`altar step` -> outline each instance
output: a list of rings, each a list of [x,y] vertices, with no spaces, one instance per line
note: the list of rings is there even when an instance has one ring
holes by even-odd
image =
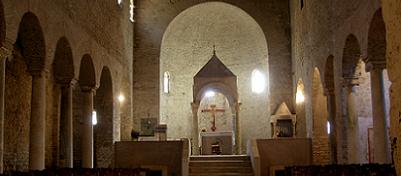
[[[189,175],[192,176],[253,176],[253,172],[249,156],[241,155],[219,155],[221,156],[213,155],[208,156],[191,156],[189,164]]]

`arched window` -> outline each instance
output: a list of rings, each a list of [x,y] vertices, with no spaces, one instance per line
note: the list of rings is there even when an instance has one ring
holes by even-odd
[[[169,93],[170,87],[170,76],[169,72],[164,72],[163,83],[163,92],[165,93]]]
[[[117,4],[121,9],[123,5],[123,0],[117,0]]]
[[[98,124],[96,123],[98,122],[97,119],[97,112],[96,111],[92,111],[92,124],[93,126]]]
[[[266,83],[264,74],[260,71],[256,69],[252,72],[251,82],[252,80],[252,92],[257,93],[262,93],[265,89]]]

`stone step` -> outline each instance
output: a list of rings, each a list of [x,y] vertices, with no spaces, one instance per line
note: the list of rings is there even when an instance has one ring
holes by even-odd
[[[253,173],[191,173],[188,175],[193,176],[254,176]]]
[[[191,156],[189,164],[189,175],[192,176],[253,176],[253,172],[249,156],[243,155],[213,155],[205,156]]]
[[[248,161],[250,160],[249,156],[245,155],[201,155],[197,156],[192,156],[190,157],[190,161],[201,160],[239,160]]]
[[[215,160],[213,161],[190,161],[189,164],[190,167],[194,167],[211,166],[227,166],[244,167],[251,167],[251,163],[249,162],[242,161],[224,160]]]
[[[250,167],[238,167],[229,166],[225,167],[190,167],[189,173],[230,173],[232,172],[237,173],[252,173],[252,168]]]

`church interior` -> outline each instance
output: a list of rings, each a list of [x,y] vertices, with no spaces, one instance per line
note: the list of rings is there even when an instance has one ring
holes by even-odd
[[[0,175],[125,175],[184,176],[223,175],[252,176],[373,175],[401,175],[401,121],[401,80],[401,12],[401,0],[147,0],[0,0]]]

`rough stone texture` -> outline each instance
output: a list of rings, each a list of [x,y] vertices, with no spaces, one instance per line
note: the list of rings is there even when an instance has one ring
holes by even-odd
[[[324,96],[323,87],[319,70],[314,68],[313,78],[312,85],[313,83],[312,90],[312,101],[313,121],[312,144],[312,156],[314,164],[329,164],[331,160],[330,156],[329,139],[327,132],[327,125],[328,118],[327,120],[328,115],[327,108],[327,98]]]
[[[157,105],[166,103],[160,101],[161,76],[164,70],[158,70],[164,66],[161,61],[168,50],[163,50],[162,39],[168,37],[165,33],[169,25],[178,22],[182,12],[189,8],[210,1],[202,0],[182,0],[174,1],[152,0],[141,0],[136,2],[135,45],[134,84],[134,125],[139,130],[139,119],[149,117],[159,117],[160,113]],[[284,100],[292,108],[290,46],[288,1],[277,0],[269,1],[248,1],[224,0],[219,2],[224,2],[243,9],[228,15],[234,17],[245,12],[254,19],[261,29],[267,42],[268,58],[267,64],[258,64],[264,70],[268,70],[268,82],[270,99],[264,108],[266,114],[255,113],[257,114],[242,115],[242,128],[247,129],[252,128],[252,123],[259,121],[257,128],[263,129],[263,133],[243,133],[244,140],[254,137],[265,138],[270,136],[268,120],[270,109],[275,110]],[[180,93],[185,93],[185,101],[180,100],[186,111],[179,114],[174,114],[170,118],[185,119],[179,123],[190,124],[191,108],[190,82],[192,77],[205,63],[211,57],[212,45],[216,42],[218,54],[223,62],[238,75],[242,75],[243,86],[249,85],[250,68],[236,67],[235,62],[231,63],[227,60],[241,57],[256,59],[265,59],[264,57],[258,58],[258,49],[250,47],[238,48],[239,41],[234,41],[238,36],[227,36],[225,40],[199,40],[195,43],[197,37],[203,37],[204,33],[192,39],[179,37],[176,39],[189,42],[176,48],[178,53],[188,52],[178,56],[196,60],[194,64],[189,65],[187,76],[183,78],[172,73],[172,90],[177,89],[174,79],[187,82]],[[256,109],[249,107],[248,97],[241,97],[243,114]],[[212,31],[205,37],[210,38],[222,34],[216,29],[217,34]],[[190,129],[182,129],[181,136],[190,136]],[[231,18],[225,19],[216,19],[211,25],[220,23],[225,20],[236,20]],[[225,49],[236,45],[235,53],[231,54]],[[193,30],[196,20],[191,20],[187,23]],[[242,96],[246,96],[245,92],[251,92],[244,87],[238,91],[242,92]],[[231,29],[227,32],[245,29],[240,27]],[[218,9],[213,12],[210,17],[220,13]],[[260,101],[267,101],[267,96],[262,96]],[[180,64],[189,63],[180,58]],[[257,120],[249,119],[254,116],[259,116]],[[259,38],[254,42],[258,43],[263,39]],[[174,130],[174,126],[169,127],[169,130]],[[187,128],[190,126],[183,125],[182,128]],[[201,28],[195,29],[201,33]],[[220,31],[226,32],[223,27]],[[215,18],[205,19],[211,21]],[[242,58],[238,62],[243,62]],[[176,22],[175,17],[178,17]]]
[[[401,21],[399,20],[401,17],[401,2],[396,0],[382,0],[383,11],[383,15],[386,26],[387,34],[386,32],[387,53],[386,51],[387,66],[389,78],[392,84],[390,90],[390,123],[391,144],[393,151],[393,158],[398,175],[401,174],[401,143],[399,139],[401,138],[401,132],[400,128],[401,118],[401,103],[400,99],[401,95],[399,90],[401,89],[401,75],[399,71],[401,64],[401,60],[399,59],[401,56],[401,33],[398,31],[401,31]]]
[[[117,97],[112,97],[112,106],[113,121],[110,125],[116,124],[113,133],[113,140],[128,140],[132,129],[131,106],[133,49],[133,25],[129,20],[129,5],[126,1],[122,8],[114,1],[105,0],[99,1],[78,1],[25,0],[21,1],[3,0],[4,16],[5,28],[1,35],[5,37],[5,41],[1,41],[3,45],[12,51],[17,39],[19,26],[23,15],[29,11],[31,16],[35,16],[39,22],[39,26],[43,32],[45,57],[44,58],[44,69],[46,73],[46,133],[45,137],[46,145],[46,167],[57,167],[60,143],[60,112],[61,90],[54,77],[53,60],[61,55],[56,55],[57,44],[61,37],[68,41],[72,54],[74,80],[79,79],[80,61],[84,54],[89,54],[93,59],[96,85],[99,86],[102,68],[106,66],[110,69],[110,73],[113,84],[113,95],[123,94],[127,99],[121,104],[116,103]],[[23,62],[13,70],[7,71],[8,75],[17,75],[8,81],[6,87],[7,92],[5,122],[6,134],[6,147],[5,162],[7,170],[26,170],[28,166],[28,150],[29,142],[30,96],[31,89],[30,76],[25,70],[35,64],[28,60],[29,62]],[[74,149],[76,154],[79,149],[79,138],[76,131],[80,116],[79,112],[74,112]],[[74,96],[74,111],[79,111],[79,96]],[[23,45],[28,48],[33,46],[28,46],[36,42],[27,42]],[[79,156],[73,159],[79,164]],[[8,121],[8,117],[19,120]],[[31,36],[22,37],[29,41]],[[12,63],[8,62],[7,68]],[[31,21],[27,20],[28,26]],[[15,115],[16,111],[20,114]],[[20,148],[13,147],[18,145]]]
[[[31,84],[32,80],[30,75],[27,71],[27,67],[25,61],[20,57],[15,57],[11,62],[7,62],[6,73],[5,111],[4,128],[4,147],[5,151],[4,156],[4,168],[7,170],[28,170],[29,150],[29,138],[30,110],[31,92],[32,88]]]

